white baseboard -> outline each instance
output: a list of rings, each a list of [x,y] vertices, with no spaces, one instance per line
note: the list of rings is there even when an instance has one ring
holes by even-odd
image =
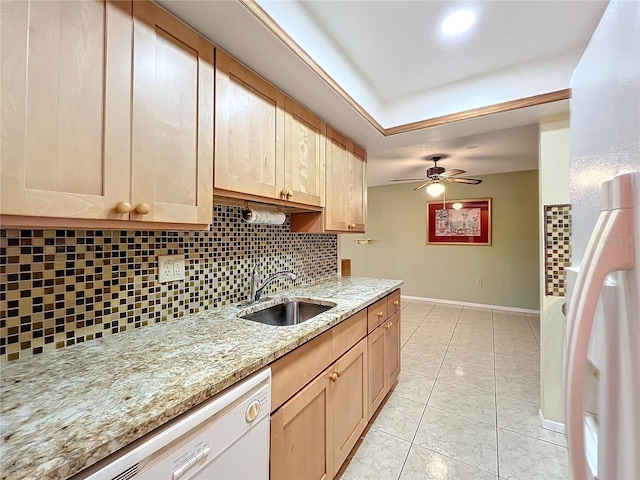
[[[409,300],[423,301],[428,302],[446,304],[450,304],[473,307],[482,308],[515,312],[519,313],[540,314],[540,310],[526,309],[515,307],[501,306],[457,301],[411,296],[401,295],[402,298]]]
[[[565,424],[545,419],[543,415],[541,408],[539,411],[539,419],[541,427],[558,433],[565,434]]]

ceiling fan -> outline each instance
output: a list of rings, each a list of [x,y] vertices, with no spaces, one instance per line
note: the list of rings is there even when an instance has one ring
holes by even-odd
[[[426,187],[428,192],[435,196],[441,194],[444,190],[444,186],[441,182],[452,182],[472,185],[476,185],[482,182],[482,180],[478,179],[458,177],[456,176],[465,173],[465,170],[458,169],[454,169],[447,171],[442,167],[437,166],[437,162],[443,158],[442,156],[434,156],[430,158],[434,162],[434,166],[427,169],[426,172],[425,177],[417,178],[394,179],[390,181],[415,181],[424,180],[424,183],[423,183],[412,190],[419,190]],[[438,187],[434,188],[430,188],[437,185]]]

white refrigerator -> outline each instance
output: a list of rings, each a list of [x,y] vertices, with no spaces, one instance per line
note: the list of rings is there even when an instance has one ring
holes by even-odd
[[[603,480],[640,480],[640,2],[611,0],[571,80],[572,91],[570,129],[572,234],[572,266],[566,270],[568,307],[565,361],[566,429],[572,478],[577,480],[596,478]]]

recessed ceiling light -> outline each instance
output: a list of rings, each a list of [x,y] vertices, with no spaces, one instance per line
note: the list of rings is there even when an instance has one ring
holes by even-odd
[[[464,148],[468,149],[475,149],[479,147],[479,145],[469,145]]]
[[[441,24],[441,29],[444,34],[456,34],[461,33],[469,29],[474,24],[476,17],[472,11],[468,10],[459,10],[447,16]]]

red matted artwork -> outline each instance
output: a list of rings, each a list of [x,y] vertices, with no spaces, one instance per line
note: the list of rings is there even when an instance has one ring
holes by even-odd
[[[427,244],[466,245],[491,245],[491,197],[481,199],[475,199],[427,202]]]

